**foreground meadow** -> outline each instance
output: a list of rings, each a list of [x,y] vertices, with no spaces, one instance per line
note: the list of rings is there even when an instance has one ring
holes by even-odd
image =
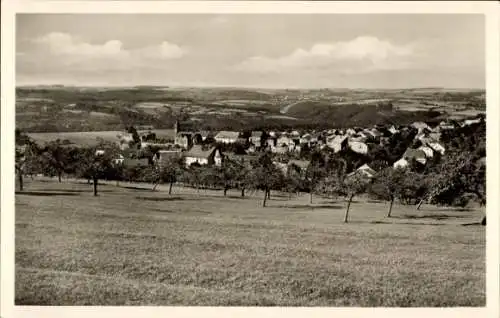
[[[308,196],[292,197],[273,195],[266,208],[261,207],[261,192],[241,199],[235,190],[224,199],[221,191],[197,191],[176,187],[170,196],[162,188],[158,193],[124,184],[117,188],[113,183],[100,186],[100,197],[92,197],[91,185],[75,182],[27,181],[25,193],[16,194],[16,256],[15,305],[168,305],[243,306],[485,306],[485,227],[471,224],[481,220],[481,211],[448,209],[425,206],[420,212],[411,207],[395,205],[392,218],[386,218],[387,203],[360,200],[351,204],[350,223],[343,224],[344,202],[316,198],[312,205],[308,205]]]

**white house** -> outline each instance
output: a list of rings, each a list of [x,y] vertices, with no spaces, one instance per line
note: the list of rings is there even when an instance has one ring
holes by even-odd
[[[117,158],[113,159],[113,163],[116,164],[123,164],[124,160],[124,156],[120,154],[119,154]]]
[[[250,143],[257,147],[261,147],[262,137],[263,133],[260,131],[252,131],[250,138]]]
[[[387,130],[392,134],[395,134],[400,131],[393,125]]]
[[[356,134],[356,130],[355,130],[351,128],[350,128],[346,130],[346,134],[350,136],[354,135]]]
[[[360,173],[361,173],[370,178],[374,177],[376,173],[377,172],[366,164],[365,164],[363,165],[356,170]]]
[[[420,132],[424,131],[426,129],[430,130],[430,128],[426,123],[422,122],[415,122],[410,125],[415,128]]]
[[[398,161],[394,162],[393,166],[395,169],[402,168],[406,168],[409,164],[408,160],[404,158],[399,159]]]
[[[419,149],[412,149],[408,148],[405,152],[400,160],[396,161],[393,165],[394,168],[404,168],[408,166],[410,161],[413,159],[422,164],[426,164],[427,160],[426,154],[423,150]]]
[[[481,122],[481,118],[476,118],[478,119],[468,119],[462,122],[461,127],[462,125],[462,127],[471,125],[475,124],[479,124]]]
[[[427,158],[432,158],[434,154],[434,150],[431,148],[427,146],[420,146],[418,149],[423,151],[425,154]]]
[[[327,146],[334,150],[334,152],[338,152],[342,150],[347,146],[348,142],[348,137],[346,136],[342,136],[338,135],[333,138],[328,140],[327,141]]]
[[[363,154],[367,154],[368,152],[368,147],[366,143],[359,141],[349,141],[348,144],[350,149],[355,152]]]
[[[439,154],[443,155],[445,151],[445,147],[440,143],[436,141],[430,141],[426,143],[426,144],[435,151],[441,153]]]
[[[184,154],[185,162],[186,166],[188,167],[195,163],[202,165],[215,165],[220,166],[222,161],[222,156],[219,150],[213,147],[204,151],[200,145],[195,145],[189,151]]]
[[[174,144],[180,146],[181,148],[188,149],[190,145],[190,139],[188,136],[180,134],[177,134],[175,137]]]
[[[240,133],[239,132],[231,131],[220,131],[214,138],[216,142],[224,143],[227,144],[232,143],[236,143],[240,135]]]
[[[294,146],[295,144],[293,140],[286,135],[281,135],[277,140],[277,146]]]

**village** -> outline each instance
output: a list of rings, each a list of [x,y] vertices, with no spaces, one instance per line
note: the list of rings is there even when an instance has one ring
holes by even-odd
[[[393,168],[406,168],[413,160],[423,165],[433,158],[436,152],[443,156],[446,150],[441,138],[443,131],[476,124],[484,120],[483,116],[461,121],[442,121],[438,124],[433,126],[423,122],[415,122],[407,126],[376,126],[365,128],[332,129],[319,131],[301,131],[297,130],[285,131],[253,131],[249,132],[227,131],[199,131],[195,132],[182,130],[180,125],[177,121],[174,127],[173,136],[157,136],[153,126],[138,126],[137,133],[141,142],[136,143],[132,132],[124,132],[118,135],[118,143],[123,153],[114,161],[128,166],[156,164],[160,166],[171,158],[183,158],[186,168],[194,164],[202,166],[220,166],[226,157],[241,162],[249,162],[259,154],[266,151],[273,154],[274,162],[286,175],[287,166],[294,165],[306,170],[310,162],[307,158],[307,154],[314,150],[327,150],[336,153],[348,149],[355,153],[367,156],[374,147],[389,147],[389,141],[390,137],[399,133],[411,130],[416,131],[414,139],[418,146],[414,148],[408,147],[400,159],[392,163]],[[154,155],[151,159],[145,158],[132,158],[136,152],[130,151],[133,147],[152,150]],[[376,171],[367,164],[355,168],[368,177],[373,177]]]

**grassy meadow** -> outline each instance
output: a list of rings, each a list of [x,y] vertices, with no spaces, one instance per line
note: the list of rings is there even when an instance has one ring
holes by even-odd
[[[261,208],[262,192],[239,198],[239,191],[230,191],[227,198],[223,198],[222,191],[199,191],[177,187],[170,196],[163,185],[156,193],[136,185],[121,183],[118,188],[113,181],[100,186],[100,195],[93,198],[92,187],[85,182],[37,180],[27,178],[24,193],[16,193],[16,254],[15,305],[111,305],[298,306],[485,306],[485,227],[472,224],[481,220],[482,211],[423,206],[419,212],[413,207],[394,205],[392,218],[386,218],[387,203],[359,199],[351,205],[350,223],[343,224],[345,203],[341,200],[315,198],[311,206],[308,195],[288,197],[274,192],[266,208]]]

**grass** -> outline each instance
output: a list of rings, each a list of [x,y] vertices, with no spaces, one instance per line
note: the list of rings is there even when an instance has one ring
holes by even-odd
[[[216,305],[313,306],[485,306],[485,227],[461,225],[481,220],[481,211],[462,211],[424,206],[421,212],[412,207],[394,205],[392,218],[385,218],[387,204],[358,202],[351,205],[351,223],[343,224],[344,202],[317,198],[310,206],[307,195],[289,200],[286,196],[273,195],[268,208],[261,208],[261,193],[241,199],[235,190],[223,199],[221,191],[200,191],[175,187],[173,194],[169,196],[164,185],[159,192],[137,191],[138,185],[102,185],[100,197],[93,198],[90,184],[72,182],[58,183],[27,180],[25,195],[16,195],[16,305]]]

